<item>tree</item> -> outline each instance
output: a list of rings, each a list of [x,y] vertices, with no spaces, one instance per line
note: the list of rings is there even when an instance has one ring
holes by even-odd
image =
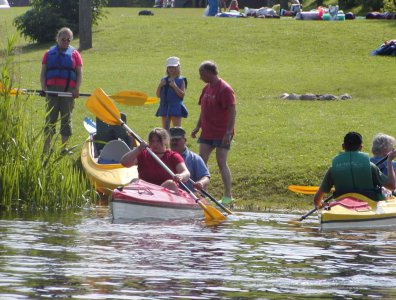
[[[79,32],[79,0],[31,0],[31,8],[26,13],[15,18],[13,22],[22,35],[34,41],[42,43],[54,41],[57,31],[64,26],[69,27],[76,36]],[[92,16],[92,23],[96,25],[98,21],[105,16],[102,8],[107,4],[107,0],[91,0],[92,4],[91,8]]]
[[[79,25],[80,41],[80,45],[79,50],[83,50],[92,48],[92,19],[91,0],[80,0],[79,3]]]
[[[288,2],[290,1],[286,0],[280,0],[280,9],[289,10],[288,7]]]

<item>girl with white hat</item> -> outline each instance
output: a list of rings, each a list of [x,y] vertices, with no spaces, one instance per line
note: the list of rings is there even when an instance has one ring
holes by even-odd
[[[180,59],[177,57],[169,57],[166,62],[166,75],[161,80],[157,88],[156,94],[160,99],[160,105],[156,113],[157,116],[162,118],[162,127],[169,131],[171,121],[172,123],[172,127],[181,127],[181,117],[185,118],[188,116],[188,112],[183,102],[185,94],[185,90],[187,86],[187,82],[186,78],[181,76],[180,65]]]

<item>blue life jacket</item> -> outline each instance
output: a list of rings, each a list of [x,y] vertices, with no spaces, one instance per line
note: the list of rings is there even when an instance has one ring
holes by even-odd
[[[346,151],[334,157],[332,164],[332,175],[334,180],[335,192],[335,196],[353,192],[362,194],[374,200],[379,200],[383,199],[381,192],[380,187],[374,186],[371,170],[370,160],[368,154],[357,151]]]
[[[69,86],[70,80],[76,81],[77,77],[77,73],[72,67],[73,63],[72,59],[72,55],[74,48],[70,46],[64,51],[59,51],[58,46],[54,46],[50,48],[48,53],[47,60],[46,79],[62,78],[68,81],[66,85],[65,90],[67,90]]]

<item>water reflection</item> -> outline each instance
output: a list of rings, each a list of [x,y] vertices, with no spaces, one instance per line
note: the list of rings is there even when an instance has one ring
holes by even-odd
[[[313,217],[303,222],[289,222],[300,216],[281,213],[243,213],[230,216],[228,221],[216,227],[208,227],[200,221],[186,221],[138,222],[126,224],[112,224],[107,207],[99,207],[95,210],[59,215],[24,216],[20,218],[3,215],[0,221],[0,299],[33,299],[49,297],[84,299],[296,299],[323,299],[394,298],[396,294],[395,260],[396,256],[396,233],[381,231],[351,231],[320,233],[317,229],[317,220]]]

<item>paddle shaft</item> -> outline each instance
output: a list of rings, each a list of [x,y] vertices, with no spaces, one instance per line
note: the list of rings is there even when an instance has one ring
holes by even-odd
[[[20,92],[25,93],[42,96],[44,97],[46,95],[51,95],[61,97],[73,97],[73,96],[71,92],[67,92],[47,91],[42,90],[24,89],[14,89],[10,91],[14,91],[16,93]],[[147,97],[146,102],[154,103],[156,102],[157,98],[151,97]],[[85,93],[80,93],[79,96],[85,97],[89,97],[93,94]],[[108,97],[114,98],[119,94],[115,94]],[[128,92],[133,93],[140,93],[138,92],[132,91],[128,91]],[[129,97],[127,96],[123,96],[127,98]]]
[[[224,206],[223,204],[218,201],[207,192],[206,190],[202,189],[198,191],[203,195],[208,197],[221,208],[226,212],[229,214],[232,214],[232,211],[231,211]],[[190,183],[195,184],[195,183],[191,178],[189,179]]]
[[[316,207],[314,208],[310,211],[305,214],[299,218],[299,221],[302,221],[312,214],[318,210],[318,208]],[[330,196],[323,201],[325,203],[329,202],[332,198],[333,200],[334,195],[332,195]]]
[[[15,91],[21,91],[25,93],[28,93],[41,96],[50,95],[61,97],[73,97],[72,93],[70,92],[62,92],[52,91],[34,90],[24,89],[20,89]],[[79,95],[83,97],[87,97],[91,96],[91,94],[85,93],[80,93]]]
[[[319,209],[315,207],[315,208],[305,214],[299,218],[299,221],[301,221],[305,219],[312,214],[318,210]],[[375,164],[377,166],[381,164],[385,161],[387,160],[388,156],[386,156]],[[326,203],[331,200],[334,196],[335,195],[331,195],[322,202]]]

